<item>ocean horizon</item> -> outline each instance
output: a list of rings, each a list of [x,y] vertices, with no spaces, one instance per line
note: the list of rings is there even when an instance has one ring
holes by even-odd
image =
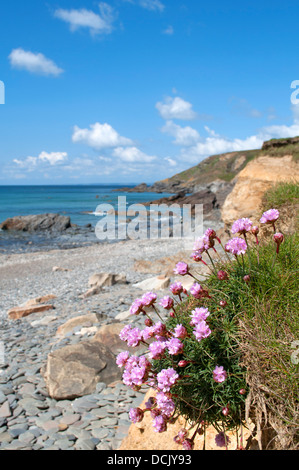
[[[116,184],[66,184],[64,185],[4,185],[0,186],[0,223],[9,218],[20,216],[48,213],[56,213],[70,217],[72,223],[83,227],[88,224],[95,226],[99,219],[97,208],[100,204],[110,204],[117,210],[119,196],[126,196],[127,200],[127,205],[136,204],[140,204],[159,199],[171,195],[167,193],[155,193],[147,192],[143,193],[119,192],[114,190],[123,188],[124,185]],[[134,187],[134,184],[125,186],[126,187]]]

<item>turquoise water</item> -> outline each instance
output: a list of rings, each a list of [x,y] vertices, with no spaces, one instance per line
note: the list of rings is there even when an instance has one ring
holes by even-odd
[[[110,204],[117,210],[119,196],[126,196],[127,201],[127,205],[138,203],[144,203],[158,199],[171,194],[143,193],[136,193],[114,192],[117,186],[91,185],[78,185],[70,186],[66,185],[64,186],[0,186],[0,222],[12,217],[17,216],[47,213],[57,213],[71,217],[71,222],[80,226],[91,224],[95,226],[99,219],[95,214],[98,205],[105,203]]]

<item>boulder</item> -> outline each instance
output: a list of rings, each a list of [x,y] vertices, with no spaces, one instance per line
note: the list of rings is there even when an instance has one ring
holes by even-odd
[[[138,288],[144,291],[150,291],[166,289],[169,286],[170,282],[170,278],[162,275],[162,276],[153,277],[140,282],[133,285],[134,288]]]
[[[8,311],[8,317],[13,320],[15,320],[26,317],[34,313],[38,313],[50,310],[54,308],[53,305],[47,305],[39,304],[37,305],[18,307],[13,308]]]
[[[50,397],[57,400],[72,399],[86,395],[91,394],[96,391],[96,386],[98,382],[104,382],[108,384],[121,379],[121,372],[115,362],[115,356],[107,347],[98,341],[82,341],[82,342],[64,347],[49,354],[46,366],[41,371],[45,381],[47,388]]]
[[[99,320],[96,314],[94,313],[90,313],[92,314],[88,314],[75,317],[70,319],[65,323],[59,326],[57,330],[56,335],[62,337],[71,332],[76,328],[79,327],[90,327],[99,322]]]
[[[145,350],[144,346],[142,345],[137,348],[129,348],[125,342],[119,338],[120,331],[126,326],[121,323],[111,323],[113,324],[104,325],[98,330],[92,341],[98,341],[106,346],[111,351],[116,355],[122,352],[127,350],[133,354],[139,353],[141,350]]]
[[[149,413],[145,413],[142,423],[133,424],[130,426],[128,434],[122,442],[118,450],[123,451],[164,450],[168,450],[183,451],[182,446],[174,442],[173,438],[176,436],[179,430],[186,427],[186,421],[181,417],[173,424],[169,424],[166,432],[160,433],[155,432],[152,423],[152,418]],[[217,447],[215,443],[215,438],[217,431],[210,425],[206,430],[206,439],[205,446],[206,450],[225,450],[225,447]],[[229,450],[235,450],[237,446],[237,437],[235,432],[230,431],[226,433],[230,440],[228,447]],[[246,443],[251,436],[251,431],[254,427],[250,422],[249,429],[243,428],[243,447],[246,447]],[[197,435],[195,439],[195,445],[194,450],[202,450],[204,443],[204,435]],[[151,390],[146,395],[144,400],[140,407],[141,409],[145,409],[145,402],[151,397],[155,396],[155,391]],[[240,442],[241,434],[240,428],[238,431],[238,441]],[[193,429],[188,437],[190,438],[195,429]]]
[[[70,217],[64,216],[57,214],[41,214],[37,215],[20,216],[11,218],[6,220],[0,224],[0,229],[4,230],[17,231],[30,232],[49,231],[53,231],[62,232],[71,227]]]
[[[28,307],[37,305],[44,304],[48,302],[57,298],[55,295],[50,294],[48,295],[47,295],[28,300],[24,305],[24,306]]]
[[[122,274],[100,273],[92,275],[89,279],[89,286],[92,287],[102,287],[107,286],[109,287],[118,283],[123,284],[127,283],[126,276]]]

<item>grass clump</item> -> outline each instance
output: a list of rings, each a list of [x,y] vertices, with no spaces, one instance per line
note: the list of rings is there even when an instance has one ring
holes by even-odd
[[[298,182],[278,182],[264,194],[263,205],[266,209],[270,209],[272,207],[276,207],[278,208],[285,204],[293,204],[299,202],[299,186]]]

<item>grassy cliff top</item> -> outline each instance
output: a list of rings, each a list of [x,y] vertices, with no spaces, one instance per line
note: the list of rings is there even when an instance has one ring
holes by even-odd
[[[191,190],[196,186],[205,185],[216,180],[221,180],[225,182],[229,182],[233,180],[236,175],[252,160],[260,156],[266,155],[274,157],[281,157],[285,155],[292,155],[295,161],[299,161],[299,137],[294,138],[274,139],[265,142],[261,149],[233,152],[210,156],[198,164],[188,169],[169,178],[156,182],[151,188],[166,187],[181,190],[185,188]]]

